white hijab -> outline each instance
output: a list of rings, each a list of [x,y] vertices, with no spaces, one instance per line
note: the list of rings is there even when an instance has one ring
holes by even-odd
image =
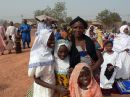
[[[32,48],[30,53],[29,68],[34,68],[40,66],[51,64],[52,64],[54,58],[53,57],[51,51],[51,49],[47,47],[47,42],[52,32],[53,31],[51,31],[47,29],[42,29],[44,30],[41,30],[37,37],[36,37]]]
[[[128,25],[124,25],[120,27],[120,33],[116,36],[118,37],[115,37],[113,45],[113,50],[119,52],[121,52],[125,50],[126,49],[130,49],[130,36],[125,33],[124,31],[127,27],[129,31],[130,30]]]
[[[60,59],[57,54],[60,47],[60,46],[65,45],[68,49],[69,51],[71,46],[71,45],[69,41],[67,40],[61,39],[57,41],[56,40],[54,53],[55,60],[55,64],[56,62],[55,67],[56,71],[60,71],[61,72],[65,70],[66,70],[66,72],[69,67],[69,56],[68,56],[63,60]]]

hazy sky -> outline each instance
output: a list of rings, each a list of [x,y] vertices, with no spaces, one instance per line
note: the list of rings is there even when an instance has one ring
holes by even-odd
[[[21,15],[23,15],[25,19],[26,18],[32,18],[34,14],[34,11],[39,9],[40,11],[48,6],[52,8],[53,8],[56,2],[58,1],[62,1],[66,2],[66,5],[68,16],[72,16],[73,18],[77,16],[80,16],[84,18],[85,19],[94,19],[97,15],[100,12],[105,9],[109,9],[107,10],[118,12],[124,20],[126,20],[130,21],[130,0],[0,0],[0,19],[4,19],[16,21],[20,21],[21,19]]]

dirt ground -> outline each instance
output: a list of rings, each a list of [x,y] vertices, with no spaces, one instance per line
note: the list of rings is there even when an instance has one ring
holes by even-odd
[[[5,55],[0,56],[0,97],[25,97],[25,96],[27,92],[27,91],[32,84],[33,80],[34,79],[29,78],[27,75],[28,66],[29,56],[30,49],[27,49],[23,50],[23,52],[19,54],[15,54],[14,50],[12,54],[8,54],[6,50],[6,52]],[[110,97],[130,97],[130,95],[116,95],[114,94]],[[32,33],[32,40],[34,40],[34,30]]]

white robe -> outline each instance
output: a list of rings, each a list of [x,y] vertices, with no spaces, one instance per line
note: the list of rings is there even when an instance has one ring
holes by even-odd
[[[117,71],[116,78],[119,79],[120,78],[125,79],[129,79],[130,77],[130,36],[126,34],[125,35],[124,29],[127,28],[128,28],[129,31],[129,27],[126,25],[124,25],[120,27],[120,34],[117,35],[117,37],[115,37],[113,45],[113,50],[119,54],[119,59],[121,62],[121,64],[119,64],[119,67],[122,67]],[[129,52],[126,52],[125,49],[129,49]]]
[[[118,55],[115,51],[113,54],[108,54],[106,51],[106,54],[105,52],[103,56],[104,60],[104,61],[102,65],[101,66],[100,80],[100,87],[104,89],[111,89],[112,88],[112,84],[114,83],[116,72],[118,68],[119,61],[118,60]],[[113,70],[115,70],[111,78],[108,80],[104,74],[107,67],[107,63],[108,65],[110,62],[113,66],[117,66],[118,67]]]
[[[17,30],[15,26],[8,26],[6,32],[6,36],[8,41],[9,40],[9,36],[13,36],[12,37],[13,42],[15,42],[15,37]]]
[[[34,77],[39,78],[39,76],[41,80],[46,82],[50,84],[55,84],[54,66],[53,64],[54,60],[54,59],[51,53],[51,48],[50,50],[47,46],[47,42],[52,32],[48,31],[50,30],[44,29],[38,34],[38,35],[35,39],[33,46],[30,53],[29,67],[28,72],[28,76],[30,77]],[[53,93],[54,91],[48,88],[41,86],[34,82],[33,95],[33,97],[53,97]]]

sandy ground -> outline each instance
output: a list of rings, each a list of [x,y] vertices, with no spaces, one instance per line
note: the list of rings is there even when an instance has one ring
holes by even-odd
[[[23,52],[19,54],[15,54],[14,50],[12,54],[8,54],[6,50],[6,52],[5,55],[0,56],[0,97],[25,97],[25,96],[27,92],[27,91],[32,84],[33,81],[30,77],[29,79],[27,75],[28,65],[29,55],[30,49],[27,49],[23,50]],[[114,95],[114,94],[110,97],[130,97],[130,95]],[[34,34],[32,34],[32,40],[34,40]]]

